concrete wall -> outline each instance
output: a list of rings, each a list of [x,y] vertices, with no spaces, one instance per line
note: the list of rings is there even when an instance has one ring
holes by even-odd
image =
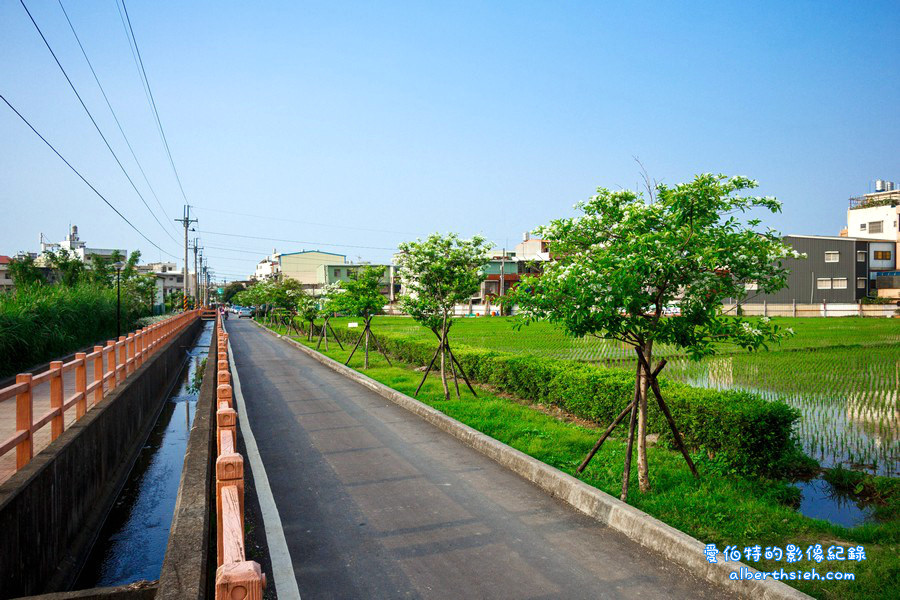
[[[746,316],[793,317],[892,317],[897,308],[895,305],[860,304],[848,303],[792,304],[788,303],[753,303],[749,304],[741,304],[741,313]],[[723,313],[734,315],[738,314],[735,304],[723,304]]]
[[[185,352],[202,326],[198,320],[155,354],[120,386],[89,411],[29,463],[0,486],[0,598],[9,598],[45,592],[64,591],[73,582],[158,415],[172,381],[183,367]]]

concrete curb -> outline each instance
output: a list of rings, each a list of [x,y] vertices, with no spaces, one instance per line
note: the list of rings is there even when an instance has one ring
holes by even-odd
[[[811,597],[783,583],[771,579],[759,580],[731,580],[728,575],[743,568],[751,573],[757,573],[756,569],[739,562],[725,562],[725,555],[719,554],[717,563],[709,563],[704,552],[705,545],[698,540],[615,498],[569,475],[472,428],[417,400],[376,381],[290,338],[276,333],[253,320],[254,324],[274,336],[294,346],[324,365],[368,388],[458,439],[580,511],[690,571],[696,575],[741,596],[771,600],[797,600]]]

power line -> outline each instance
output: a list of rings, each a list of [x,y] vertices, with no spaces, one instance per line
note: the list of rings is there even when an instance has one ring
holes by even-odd
[[[385,250],[396,250],[396,248],[380,247],[354,245],[338,244],[287,239],[253,236],[238,234],[218,232],[206,231],[201,230],[200,233],[233,237],[271,241],[293,243],[314,246],[327,246],[360,249]]]
[[[20,2],[43,41],[53,57],[56,63],[78,99],[81,105],[96,129],[109,151],[113,156],[123,173],[149,212],[160,226],[173,241],[177,242],[168,230],[162,224],[149,206],[141,193],[138,189],[109,143],[90,111],[87,107],[73,83],[35,20],[24,1],[20,0]]]
[[[148,92],[152,110],[154,114],[165,148],[167,156],[176,178],[181,193],[186,203],[188,203],[178,172],[173,159],[155,102],[149,80],[146,73],[137,41],[132,26],[125,2],[125,0],[122,0],[122,5],[130,34],[137,56],[142,76]]]
[[[137,156],[107,95],[92,64],[68,14],[63,5],[62,0],[58,0],[59,5],[73,34],[107,105],[127,146],[145,181],[170,226],[174,228],[169,217],[148,178]]]
[[[0,97],[6,104],[69,168],[98,196],[121,218],[135,231],[148,242],[160,251],[174,258],[178,257],[164,250],[144,234],[92,185],[66,158],[62,156],[50,142],[40,133],[36,129],[1,93]]]

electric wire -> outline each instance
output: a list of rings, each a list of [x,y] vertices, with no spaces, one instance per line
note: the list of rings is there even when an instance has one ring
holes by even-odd
[[[73,34],[105,101],[122,136],[143,178],[148,187],[170,226],[174,228],[174,224],[165,210],[158,196],[148,178],[144,169],[139,161],[128,137],[125,133],[122,125],[106,93],[79,37],[61,0],[58,0],[59,5]]]
[[[144,198],[106,138],[90,111],[87,107],[80,94],[49,43],[43,32],[32,15],[24,0],[19,0],[25,10],[29,18],[41,37],[77,98],[109,151],[112,155],[125,176],[147,209],[159,225],[176,244],[178,243],[171,234],[162,224],[157,217]]]
[[[159,116],[152,90],[142,59],[140,51],[128,12],[125,0],[122,0],[122,5],[130,34],[134,45],[143,78],[148,92],[152,110],[156,119],[169,162],[171,166],[183,198],[186,204],[189,204],[186,197],[181,180],[174,162],[161,120]]]
[[[7,98],[0,93],[0,98],[52,151],[98,196],[123,220],[136,232],[149,243],[163,253],[173,258],[179,258],[174,255],[164,250],[140,230],[126,217],[76,169],[24,116],[14,107]]]

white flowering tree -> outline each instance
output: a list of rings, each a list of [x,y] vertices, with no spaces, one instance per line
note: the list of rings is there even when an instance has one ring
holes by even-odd
[[[432,330],[439,340],[439,345],[416,391],[418,393],[436,360],[440,355],[440,371],[445,399],[450,399],[446,373],[446,356],[450,358],[450,369],[453,373],[457,396],[460,397],[457,375],[457,368],[471,391],[475,392],[450,348],[448,337],[454,306],[468,301],[478,290],[485,277],[484,268],[489,262],[488,251],[490,246],[484,238],[476,236],[469,240],[463,239],[452,233],[445,236],[435,233],[426,239],[400,243],[397,261],[400,275],[407,292],[401,299],[401,304],[405,311],[419,323]]]
[[[641,491],[650,491],[650,481],[646,450],[648,389],[653,393],[693,474],[698,475],[656,381],[666,361],[654,359],[654,345],[665,344],[679,349],[695,359],[714,353],[718,343],[729,342],[747,349],[757,349],[788,334],[768,319],[750,321],[721,313],[723,299],[744,297],[750,285],[760,293],[772,293],[786,286],[786,272],[781,259],[798,255],[782,242],[776,231],[759,231],[760,220],[738,218],[754,208],[779,213],[781,204],[774,198],[740,194],[757,186],[755,181],[742,177],[702,174],[691,181],[670,187],[662,184],[647,185],[647,197],[628,190],[612,191],[601,187],[591,199],[575,206],[583,215],[554,221],[537,231],[548,243],[552,261],[543,264],[543,274],[523,278],[513,296],[526,320],[546,320],[560,325],[571,335],[617,340],[633,347],[637,360],[635,394],[577,469],[582,471],[614,428],[630,413],[630,423],[621,498],[626,499],[637,422],[638,476]]]
[[[316,348],[317,351],[324,340],[326,352],[328,349],[328,332],[331,331],[333,339],[336,341],[342,350],[344,349],[339,338],[335,333],[329,322],[332,317],[339,309],[337,297],[343,291],[339,281],[334,283],[325,285],[318,299],[318,314],[323,320],[323,322]]]
[[[317,298],[312,295],[301,290],[300,293],[294,296],[296,315],[303,323],[308,324],[307,333],[307,340],[311,342],[315,325],[315,321],[319,314],[319,302]],[[293,317],[290,322],[293,323]],[[301,332],[297,331],[298,335]]]

